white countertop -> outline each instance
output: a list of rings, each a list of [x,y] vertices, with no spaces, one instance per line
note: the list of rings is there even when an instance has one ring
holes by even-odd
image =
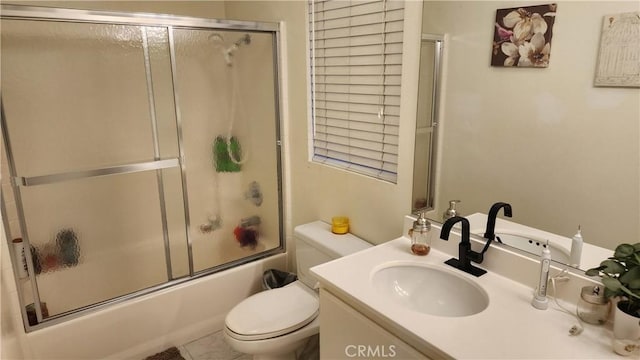
[[[442,263],[452,257],[433,248],[428,256],[415,256],[410,251],[410,239],[402,237],[352,255],[311,268],[311,272],[318,277],[322,286],[362,312],[371,314],[384,327],[428,356],[441,358],[446,355],[461,359],[620,359],[611,349],[611,332],[607,327],[584,324],[585,330],[580,336],[570,336],[568,330],[578,321],[573,317],[559,310],[550,298],[548,310],[537,310],[530,305],[533,289],[490,271],[477,278]],[[370,282],[374,269],[385,262],[402,261],[435,264],[451,269],[477,282],[489,295],[489,305],[483,312],[467,317],[442,317],[424,314],[402,308],[379,294]],[[571,310],[575,309],[575,305],[563,304]]]

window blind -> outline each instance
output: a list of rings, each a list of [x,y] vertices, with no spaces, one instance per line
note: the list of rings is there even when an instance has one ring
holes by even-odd
[[[404,0],[309,0],[309,23],[313,132],[313,161],[340,167],[395,183],[397,175],[398,141],[404,7]]]

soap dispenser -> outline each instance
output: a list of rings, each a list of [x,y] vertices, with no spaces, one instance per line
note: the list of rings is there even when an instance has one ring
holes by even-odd
[[[413,254],[422,256],[426,255],[430,252],[432,232],[431,231],[431,224],[425,217],[424,213],[420,213],[419,217],[413,224],[413,228],[409,230],[409,234],[411,237],[411,250]]]
[[[450,200],[449,203],[449,207],[443,214],[443,221],[445,221],[456,216],[458,216],[458,213],[456,209],[456,204],[462,201],[458,200]]]

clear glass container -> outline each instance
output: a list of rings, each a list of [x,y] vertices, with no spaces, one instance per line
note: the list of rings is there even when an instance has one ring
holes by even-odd
[[[583,321],[590,324],[602,325],[607,321],[610,310],[609,300],[604,297],[604,291],[597,286],[586,286],[582,288],[580,299],[577,304],[577,316]]]
[[[349,230],[349,218],[345,216],[335,216],[337,217],[332,217],[331,231],[335,234],[340,234],[338,235],[346,234]]]
[[[411,250],[413,254],[424,256],[430,252],[432,232],[431,231],[431,225],[424,216],[424,213],[421,213],[418,219],[413,223],[413,228],[409,230],[409,234],[411,237]]]

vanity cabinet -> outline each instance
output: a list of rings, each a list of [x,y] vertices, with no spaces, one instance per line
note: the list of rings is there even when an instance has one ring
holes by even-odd
[[[320,292],[320,359],[392,359],[396,360],[407,359],[430,359],[406,343],[323,288]]]

